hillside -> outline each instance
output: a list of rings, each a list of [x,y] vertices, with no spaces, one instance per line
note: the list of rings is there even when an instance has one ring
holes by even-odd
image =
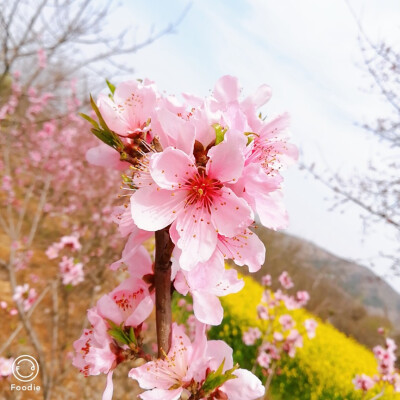
[[[254,277],[259,280],[263,274],[269,273],[274,277],[284,270],[288,271],[292,276],[297,288],[308,290],[312,296],[308,309],[323,319],[330,322],[340,330],[352,336],[369,347],[374,345],[380,340],[375,330],[381,325],[392,329],[392,334],[400,335],[400,295],[384,281],[367,268],[340,258],[305,240],[283,233],[273,231],[260,227],[256,231],[265,244],[267,251],[266,261],[262,269]]]

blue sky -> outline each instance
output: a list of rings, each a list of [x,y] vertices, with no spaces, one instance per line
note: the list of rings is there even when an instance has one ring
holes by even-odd
[[[345,0],[254,0],[222,1],[201,0],[193,2],[190,10],[175,34],[167,36],[132,56],[122,59],[136,69],[135,77],[147,77],[156,81],[159,88],[174,95],[183,91],[205,96],[220,76],[231,73],[239,78],[246,94],[252,91],[260,84],[267,83],[273,88],[273,97],[262,113],[272,116],[287,110],[292,116],[292,139],[300,148],[304,161],[315,162],[318,167],[347,175],[365,172],[369,159],[379,159],[385,152],[376,141],[355,125],[378,114],[386,108],[378,97],[368,93],[369,80],[361,65],[361,55],[357,39],[357,28]],[[291,218],[289,232],[310,240],[338,255],[367,263],[372,259],[378,264],[376,271],[382,275],[387,272],[385,261],[377,255],[382,251],[390,251],[394,246],[394,232],[376,223],[372,232],[365,236],[357,207],[349,208],[343,213],[329,211],[331,192],[294,168],[286,174],[286,202]],[[122,0],[122,7],[113,15],[117,24],[137,26],[137,39],[146,38],[150,28],[160,29],[176,19],[189,2],[185,0],[168,1],[156,0]],[[374,38],[399,36],[400,2],[393,0],[354,0],[349,2],[360,17],[368,33]],[[400,279],[390,282],[400,290]]]

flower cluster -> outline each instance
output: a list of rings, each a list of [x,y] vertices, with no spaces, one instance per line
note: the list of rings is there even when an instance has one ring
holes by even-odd
[[[28,283],[23,285],[20,285],[16,286],[15,291],[13,296],[13,300],[18,303],[20,303],[22,307],[25,312],[29,310],[35,302],[37,298],[37,293],[35,289],[36,288],[30,288]]]
[[[285,354],[292,358],[296,355],[296,349],[303,346],[303,339],[305,335],[310,339],[314,338],[317,326],[317,322],[310,318],[305,320],[301,327],[297,326],[296,322],[288,312],[289,310],[300,309],[306,304],[309,299],[308,293],[304,291],[297,291],[295,295],[289,295],[284,291],[295,287],[288,273],[285,270],[279,277],[281,288],[273,292],[269,287],[272,281],[271,277],[267,275],[262,278],[262,281],[266,287],[263,293],[261,302],[257,307],[257,311],[258,317],[261,323],[261,330],[257,327],[251,327],[243,333],[243,342],[248,346],[257,345],[258,349],[258,355],[256,362],[263,370],[267,374],[273,373],[280,358]]]
[[[63,255],[61,260],[59,263],[59,269],[63,285],[70,285],[75,286],[84,281],[83,263],[74,261],[76,260],[72,257],[68,257],[67,255]],[[77,235],[71,235],[69,236],[63,236],[59,241],[54,243],[46,250],[46,254],[49,259],[55,259],[59,257],[61,251],[66,250],[68,255],[71,252],[77,252],[81,250],[82,246]]]
[[[287,215],[282,202],[282,177],[280,171],[297,158],[297,149],[287,141],[288,116],[284,114],[270,121],[260,118],[256,110],[270,99],[270,88],[264,84],[251,96],[241,100],[239,83],[234,77],[224,76],[217,82],[211,95],[204,99],[183,93],[183,103],[171,96],[163,96],[152,81],[127,81],[116,87],[108,83],[111,93],[100,95],[96,104],[92,99],[92,106],[98,121],[87,115],[82,116],[93,125],[92,131],[103,143],[87,152],[87,160],[96,165],[124,171],[123,180],[129,202],[115,209],[113,216],[123,237],[128,237],[121,259],[110,265],[116,271],[123,264],[131,276],[110,293],[102,297],[88,315],[92,325],[74,345],[77,352],[74,362],[86,375],[106,373],[110,376],[116,365],[126,359],[150,361],[129,373],[147,391],[140,396],[144,399],[212,398],[219,399],[254,399],[263,395],[263,388],[259,380],[250,373],[233,366],[231,352],[220,343],[207,342],[204,324],[217,325],[222,322],[223,312],[219,297],[240,291],[244,284],[234,269],[225,269],[225,260],[230,259],[239,266],[247,266],[251,273],[259,270],[265,259],[265,246],[253,231],[256,214],[264,226],[274,229],[285,227]],[[196,337],[193,343],[177,325],[173,325],[173,338],[170,350],[161,348],[166,359],[153,361],[141,349],[141,325],[152,311],[154,299],[155,269],[143,243],[160,231],[167,232],[172,266],[171,281],[175,290],[185,296],[191,294],[196,325]],[[296,304],[306,301],[304,293],[291,303]],[[100,364],[99,357],[104,351],[107,364]],[[112,391],[109,377],[106,398]]]
[[[400,371],[395,366],[397,358],[396,355],[397,346],[393,339],[386,337],[384,346],[378,345],[372,349],[378,364],[377,371],[378,373],[372,377],[365,374],[359,374],[355,376],[353,383],[356,390],[361,390],[365,393],[369,392],[372,388],[379,387],[381,390],[382,395],[388,387],[391,386],[394,392],[400,392]],[[385,330],[379,327],[378,332],[381,334],[385,334]]]

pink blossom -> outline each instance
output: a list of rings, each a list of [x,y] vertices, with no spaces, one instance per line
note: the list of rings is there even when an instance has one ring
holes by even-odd
[[[257,306],[257,313],[259,318],[263,320],[267,320],[271,318],[271,316],[269,312],[268,308],[261,304]]]
[[[84,280],[83,263],[75,263],[72,257],[69,258],[65,256],[63,256],[62,260],[59,264],[60,271],[62,278],[62,283],[65,285],[71,284],[72,286],[76,286]]]
[[[257,327],[255,328],[250,327],[248,330],[243,333],[243,335],[242,339],[245,344],[249,346],[250,345],[254,345],[257,340],[257,339],[261,338],[261,332]]]
[[[7,302],[3,301],[1,301],[0,304],[0,308],[5,309],[7,308]]]
[[[74,251],[78,251],[81,250],[82,246],[79,241],[78,237],[74,236],[63,236],[60,240],[60,244],[65,248],[69,248]]]
[[[258,355],[257,360],[258,364],[262,367],[266,369],[268,369],[270,365],[271,361],[271,358],[267,353],[263,352],[262,352]]]
[[[364,374],[360,374],[362,375],[356,375],[356,377],[352,381],[356,390],[361,390],[365,392],[369,391],[371,388],[375,386],[375,381],[371,378]]]
[[[239,280],[237,276],[237,271],[230,269],[225,269],[219,253],[215,252],[212,258],[207,263],[200,263],[190,271],[186,271],[182,270],[177,273],[174,283],[176,290],[185,296],[189,291],[193,298],[193,307],[196,318],[201,322],[212,325],[219,325],[223,317],[223,309],[218,298],[225,295],[238,292],[243,288],[244,284],[243,280]]]
[[[176,244],[182,251],[180,262],[182,268],[189,269],[198,263],[208,261],[217,246],[218,234],[231,237],[237,234],[251,223],[253,219],[252,213],[246,202],[239,198],[228,188],[224,186],[225,182],[234,181],[240,175],[243,164],[243,156],[241,155],[237,135],[233,134],[225,136],[225,141],[214,147],[208,152],[209,160],[205,170],[198,170],[194,163],[194,159],[180,150],[172,148],[168,148],[161,153],[152,154],[150,165],[150,173],[156,184],[151,186],[140,188],[131,196],[132,217],[139,228],[151,231],[162,229],[173,222],[175,228],[179,235],[179,239]]]
[[[276,342],[280,342],[284,340],[284,337],[282,333],[281,332],[275,331],[273,334],[273,338]]]
[[[289,330],[294,328],[295,324],[295,323],[292,317],[288,314],[285,314],[279,317],[279,321],[282,326],[284,330]]]
[[[12,358],[8,358],[0,357],[0,378],[4,378],[10,376],[12,373],[12,367],[14,359]]]
[[[113,391],[112,376],[113,370],[117,364],[117,356],[113,350],[116,348],[114,342],[107,332],[109,328],[101,316],[97,313],[96,308],[88,309],[88,318],[92,326],[90,329],[85,329],[79,339],[74,342],[73,346],[75,350],[75,354],[72,362],[75,367],[79,368],[80,372],[86,376],[91,375],[98,375],[101,373],[108,374],[107,379],[107,383],[105,391],[103,395],[103,400],[111,400]]]
[[[296,298],[299,306],[302,307],[304,307],[307,303],[309,301],[310,297],[309,293],[306,291],[298,291],[296,294]]]
[[[316,329],[318,325],[316,321],[313,319],[306,319],[304,322],[304,326],[307,332],[307,337],[308,335],[309,339],[313,339],[316,335]]]
[[[282,348],[292,359],[294,357],[296,352],[296,348],[301,348],[303,345],[303,338],[299,332],[295,329],[292,329],[289,333],[284,342]]]
[[[62,248],[61,244],[59,243],[54,243],[50,246],[49,246],[45,253],[48,258],[50,259],[54,259],[58,257],[59,255],[59,253]]]
[[[157,98],[157,94],[154,85],[148,82],[130,81],[126,81],[118,85],[112,98],[105,94],[101,94],[98,99],[98,107],[102,116],[110,129],[116,133],[125,137],[150,131],[149,121],[155,109]]]
[[[113,322],[117,325],[124,323],[125,326],[137,326],[143,322],[150,314],[153,308],[153,301],[148,291],[147,284],[140,279],[134,278],[129,278],[124,281],[116,288],[108,294],[105,295],[100,298],[97,303],[97,311],[100,316]]]
[[[261,279],[262,285],[265,286],[270,286],[272,281],[271,276],[272,275],[266,274],[268,275],[264,275]]]
[[[285,289],[289,289],[293,287],[294,285],[289,275],[285,270],[279,277],[279,281],[283,288]]]
[[[13,296],[13,300],[19,303],[23,306],[23,309],[25,312],[29,310],[37,298],[37,293],[35,289],[33,288],[29,288],[29,284],[23,284],[25,285],[20,285],[15,288],[15,291]]]
[[[221,341],[207,341],[203,324],[198,325],[194,342],[190,340],[181,327],[173,323],[171,348],[164,360],[159,359],[147,363],[140,367],[134,368],[130,371],[129,376],[138,381],[140,386],[148,390],[138,396],[144,400],[154,400],[158,399],[177,400],[183,396],[191,397],[192,391],[199,391],[208,373],[216,371],[223,361],[224,363],[223,371],[233,368],[232,350],[227,344]],[[247,370],[237,369],[234,373],[238,378],[225,382],[212,393],[223,392],[230,400],[239,400],[256,399],[264,395],[264,388],[258,379]]]
[[[179,298],[178,304],[177,302],[178,307],[182,308],[185,307],[186,303],[186,300],[182,298],[180,300]]]

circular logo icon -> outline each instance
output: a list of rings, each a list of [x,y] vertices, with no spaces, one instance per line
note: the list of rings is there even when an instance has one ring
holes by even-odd
[[[15,378],[22,382],[29,382],[36,378],[39,372],[39,367],[38,363],[35,358],[29,355],[21,355],[15,359],[12,365],[12,372]]]

